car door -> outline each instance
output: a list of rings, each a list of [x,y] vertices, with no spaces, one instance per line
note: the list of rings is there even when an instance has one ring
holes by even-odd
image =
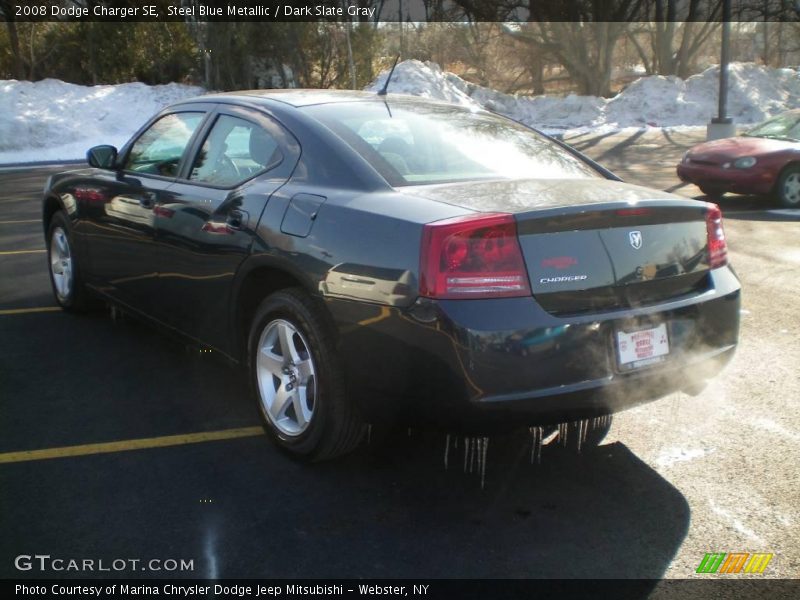
[[[90,241],[89,246],[92,278],[98,288],[112,298],[153,316],[158,305],[154,301],[159,292],[155,239],[155,224],[157,207],[168,201],[170,187],[176,179],[191,141],[207,113],[200,110],[182,110],[159,116],[151,123],[122,151],[119,161],[120,169],[115,172],[103,172],[101,186],[102,194],[97,196],[95,204],[87,215],[85,230]]]
[[[293,136],[274,120],[260,112],[231,105],[220,105],[199,135],[192,150],[193,160],[189,162],[162,202],[157,204],[155,212],[161,293],[160,300],[169,323],[206,344],[226,351],[230,310],[229,297],[235,272],[250,251],[256,226],[271,194],[288,180],[299,158],[299,145]]]

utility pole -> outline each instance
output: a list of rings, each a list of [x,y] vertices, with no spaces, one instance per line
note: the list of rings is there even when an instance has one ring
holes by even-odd
[[[719,80],[718,114],[707,126],[707,140],[721,139],[734,136],[736,132],[732,117],[727,117],[728,75],[730,56],[730,32],[731,10],[731,0],[723,0],[721,55],[720,63]]]
[[[403,17],[402,10],[403,4],[402,0],[399,0],[398,11],[399,30],[400,44],[399,52],[401,57],[403,56],[404,52],[404,44]]]

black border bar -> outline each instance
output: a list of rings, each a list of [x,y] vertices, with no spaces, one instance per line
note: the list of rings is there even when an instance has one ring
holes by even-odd
[[[3,597],[26,598],[67,598],[75,600],[86,598],[173,598],[196,599],[203,598],[226,599],[260,598],[264,600],[294,600],[300,598],[323,598],[344,600],[406,598],[418,600],[518,600],[552,599],[556,600],[591,599],[635,600],[647,598],[675,600],[702,598],[726,599],[736,598],[781,600],[800,598],[800,580],[781,579],[733,578],[699,576],[693,579],[666,579],[534,580],[314,580],[226,580],[178,579],[172,580],[76,579],[54,580],[2,580]]]
[[[161,22],[166,21],[225,22],[253,21],[258,22],[288,22],[341,21],[387,23],[402,21],[423,22],[679,22],[714,22],[721,21],[723,2],[730,2],[732,21],[800,21],[800,0],[788,0],[779,6],[762,0],[675,0],[653,3],[639,0],[304,0],[9,0],[0,4],[0,20],[66,22],[96,21],[119,22]]]

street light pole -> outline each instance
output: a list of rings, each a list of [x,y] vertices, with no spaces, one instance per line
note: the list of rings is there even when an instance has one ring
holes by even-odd
[[[721,51],[719,80],[718,116],[712,119],[707,128],[707,140],[711,140],[735,136],[735,126],[732,118],[727,116],[728,75],[730,56],[730,32],[731,10],[731,0],[723,0],[722,28]]]

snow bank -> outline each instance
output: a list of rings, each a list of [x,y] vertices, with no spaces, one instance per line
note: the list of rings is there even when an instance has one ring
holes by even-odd
[[[404,93],[471,106],[486,107],[548,132],[574,134],[586,131],[604,132],[633,127],[705,126],[717,110],[718,68],[713,67],[684,81],[675,77],[641,77],[612,99],[572,95],[566,97],[509,95],[470,83],[434,64],[410,60],[398,64],[390,85],[390,93]],[[121,146],[154,113],[167,104],[204,93],[204,89],[176,84],[149,86],[139,83],[85,87],[50,79],[33,83],[0,80],[0,164],[40,161],[82,159],[89,147],[103,142]],[[745,63],[734,63],[730,71],[729,112],[739,124],[756,123],[787,109],[800,106],[800,74],[792,69],[772,69]],[[366,89],[376,91],[382,87],[387,75],[386,70]]]
[[[202,88],[174,84],[151,86],[140,83],[131,83],[119,85],[83,86],[49,79],[37,82],[0,80],[0,164],[7,163],[79,159],[83,158],[87,149],[95,144],[108,143],[121,147],[149,117],[167,104],[204,93]]]
[[[685,80],[675,77],[650,76],[637,79],[618,95],[610,99],[588,96],[570,95],[566,97],[509,95],[467,82],[452,73],[443,72],[437,64],[412,60],[398,64],[389,87],[390,92],[403,93],[450,101],[465,105],[486,107],[528,124],[550,132],[572,132],[591,129],[605,131],[634,127],[705,126],[717,112],[718,67],[712,67]],[[749,63],[735,63],[730,66],[729,81],[728,111],[738,124],[756,123],[787,109],[800,106],[800,73],[792,69],[772,69]],[[386,70],[366,89],[375,90],[382,88],[387,75]]]

